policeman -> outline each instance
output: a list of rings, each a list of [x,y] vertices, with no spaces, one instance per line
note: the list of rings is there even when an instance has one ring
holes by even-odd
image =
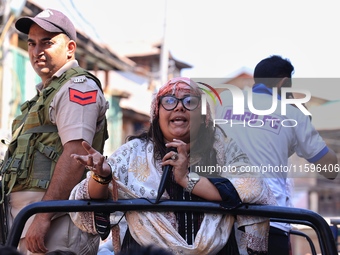
[[[108,108],[108,103],[105,99],[98,79],[93,75],[79,66],[75,57],[77,36],[75,28],[69,18],[57,10],[49,9],[43,11],[34,17],[22,17],[16,21],[15,26],[20,32],[28,35],[27,45],[30,62],[34,70],[41,78],[42,82],[36,85],[36,96],[21,106],[22,114],[13,121],[12,139],[8,151],[8,159],[2,170],[5,189],[9,195],[9,219],[11,223],[20,210],[27,205],[42,200],[63,200],[68,199],[71,190],[84,176],[84,166],[71,159],[71,154],[88,154],[80,144],[85,140],[102,152],[107,133],[105,113]],[[77,254],[97,254],[99,237],[82,232],[72,223],[68,214],[40,213],[28,221],[24,229],[19,245],[19,249],[23,254],[38,253],[44,253],[55,250],[73,251]]]

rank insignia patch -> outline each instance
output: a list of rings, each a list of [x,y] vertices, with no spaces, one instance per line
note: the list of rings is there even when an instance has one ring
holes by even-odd
[[[98,92],[97,90],[85,92],[83,92],[70,88],[69,89],[69,97],[71,102],[73,102],[77,103],[81,105],[86,105],[94,103],[96,103],[97,92]]]

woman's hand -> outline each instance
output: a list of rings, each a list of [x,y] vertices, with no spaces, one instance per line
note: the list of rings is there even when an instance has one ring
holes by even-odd
[[[183,187],[186,187],[187,183],[188,167],[189,161],[188,156],[188,152],[189,144],[187,144],[180,140],[174,139],[173,141],[166,144],[167,149],[168,148],[173,147],[177,149],[177,153],[173,151],[171,151],[164,156],[162,160],[162,166],[169,165],[173,166],[172,170],[173,172],[174,178],[176,182],[177,183]]]
[[[83,140],[82,145],[84,148],[88,153],[88,155],[85,155],[71,154],[71,157],[77,160],[77,162],[85,166],[87,169],[92,171],[98,175],[104,177],[111,175],[111,169],[107,162],[106,161],[104,156],[93,148],[92,146],[85,141],[84,142]]]
[[[187,176],[189,172],[188,168],[189,166],[189,154],[188,152],[190,148],[190,144],[187,144],[180,140],[174,139],[173,141],[166,144],[166,148],[173,147],[177,149],[177,157],[176,152],[172,151],[168,153],[163,157],[162,162],[162,166],[167,165],[171,165],[173,166],[172,170],[176,183],[185,188],[187,187],[188,183],[188,178]],[[192,192],[193,194],[209,201],[221,201],[221,197],[216,187],[206,178],[201,176],[200,180],[195,186]]]
[[[105,178],[111,175],[111,168],[108,164],[103,155],[90,146],[87,142],[83,141],[82,145],[86,151],[87,151],[88,155],[71,154],[71,157],[75,159],[80,164],[84,165],[88,169],[100,176]],[[108,199],[109,195],[108,185],[101,184],[97,181],[90,177],[88,184],[88,191],[91,199]]]

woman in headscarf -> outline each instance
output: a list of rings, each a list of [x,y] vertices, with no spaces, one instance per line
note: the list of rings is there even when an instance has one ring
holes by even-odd
[[[162,198],[174,200],[187,200],[224,201],[231,205],[236,206],[242,203],[267,204],[275,204],[275,200],[263,179],[240,174],[241,167],[249,165],[249,160],[233,140],[227,137],[218,127],[214,127],[208,103],[205,116],[201,114],[201,90],[195,82],[187,78],[180,77],[172,79],[162,86],[153,99],[151,109],[151,124],[149,130],[137,136],[130,137],[128,142],[122,146],[107,159],[84,142],[83,146],[88,151],[88,155],[72,155],[76,160],[92,170],[86,179],[75,187],[71,195],[71,199],[107,199],[112,197],[111,188],[114,195],[118,189],[118,198],[142,198],[155,199],[162,174],[162,166],[172,165],[171,175],[166,184],[166,191]],[[219,215],[206,213],[176,212],[160,212],[130,211],[125,214],[128,227],[122,246],[122,250],[135,246],[146,246],[152,244],[169,250],[176,254],[228,254],[228,247],[227,242],[234,225],[235,217],[230,215]],[[236,216],[237,227],[243,231],[238,244],[241,254],[267,254],[267,242],[269,227],[269,219],[260,217]],[[93,213],[80,212],[71,214],[75,224],[85,231],[97,234],[93,221]],[[205,166],[227,166],[237,174],[232,175],[227,171],[221,171],[214,175],[205,171],[198,172],[194,175],[195,169],[203,170]],[[166,151],[169,147],[177,149],[172,151]],[[113,176],[114,182],[110,184]]]

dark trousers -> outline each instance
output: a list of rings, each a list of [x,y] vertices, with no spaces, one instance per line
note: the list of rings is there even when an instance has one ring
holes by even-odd
[[[291,253],[291,246],[290,242],[289,233],[277,228],[271,226],[270,229],[269,233],[268,248],[268,255],[290,255]]]

